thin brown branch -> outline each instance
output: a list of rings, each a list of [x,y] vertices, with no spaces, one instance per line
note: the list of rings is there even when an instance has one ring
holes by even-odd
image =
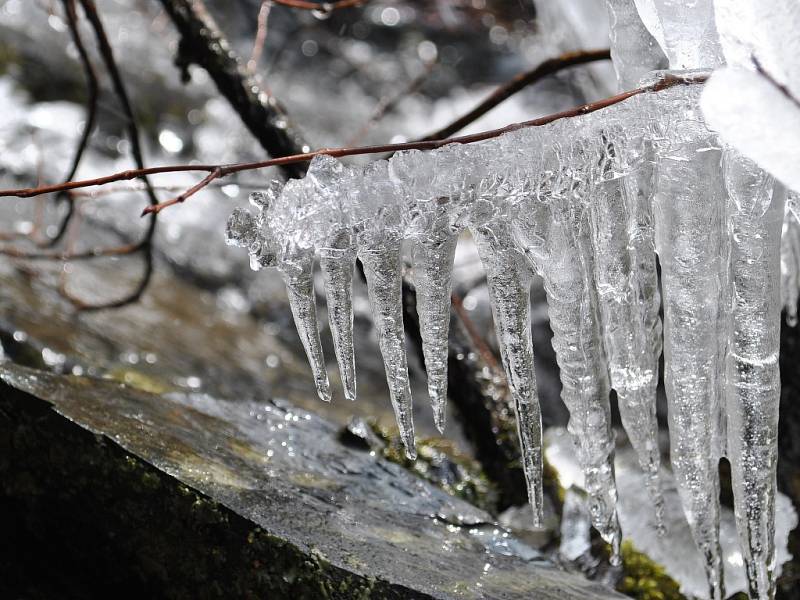
[[[643,93],[658,92],[679,85],[691,85],[705,83],[707,75],[696,75],[685,77],[669,75],[655,83],[618,94],[607,98],[553,114],[491,130],[447,139],[419,141],[351,148],[325,148],[309,152],[259,161],[227,164],[193,164],[175,165],[129,170],[98,178],[31,188],[0,190],[0,197],[31,197],[64,189],[74,189],[102,185],[114,182],[133,179],[145,175],[180,172],[218,172],[211,180],[218,179],[234,173],[309,161],[319,155],[328,155],[335,158],[359,155],[379,154],[407,150],[433,150],[449,144],[465,144],[483,141],[511,132],[530,127],[542,126],[562,119],[575,117],[601,110]],[[156,212],[179,202],[174,198],[165,202],[145,208],[145,213]]]
[[[271,0],[262,0],[257,19],[257,28],[252,51],[250,58],[247,64],[247,70],[251,75],[255,73],[266,41],[268,28],[268,19],[271,7]]]
[[[317,2],[305,0],[268,0],[275,4],[297,9],[305,10],[318,11],[324,14],[327,14],[335,10],[356,7],[366,3],[369,0],[340,0],[332,2]]]
[[[791,92],[787,86],[781,83],[772,75],[766,70],[757,58],[753,55],[752,60],[757,72],[775,87],[789,100],[798,108],[800,108],[800,100]]]
[[[145,240],[140,240],[134,243],[110,247],[100,247],[78,252],[72,252],[67,250],[61,251],[45,251],[45,250],[29,252],[12,247],[4,248],[0,248],[0,254],[16,258],[30,260],[50,260],[67,261],[88,260],[102,257],[117,256],[122,256],[136,253],[142,250]]]
[[[127,130],[133,158],[138,170],[142,171],[145,167],[136,117],[104,27],[98,13],[94,0],[79,0],[96,38],[101,57],[112,82],[112,86],[127,120]],[[152,274],[153,266],[152,240],[154,236],[156,224],[156,213],[152,214],[146,230],[140,242],[134,244],[132,252],[141,252],[144,265],[144,274],[134,290],[119,299],[95,304],[86,303],[72,296],[67,297],[79,310],[97,310],[120,307],[138,300],[148,285]],[[143,182],[151,206],[158,205],[158,198],[146,174],[141,173],[138,177]]]
[[[207,186],[212,182],[221,176],[222,170],[221,168],[217,168],[210,173],[199,182],[191,187],[171,200],[175,203],[181,203],[193,195]],[[150,206],[143,211],[143,215],[146,214]],[[157,213],[158,212],[157,207],[153,207]]]
[[[420,88],[425,82],[433,71],[436,65],[436,61],[428,61],[424,66],[424,70],[410,81],[400,92],[390,96],[384,96],[377,104],[369,118],[361,128],[347,142],[348,147],[354,145],[361,141],[374,125],[378,122],[404,98],[412,94]]]
[[[546,60],[533,69],[518,75],[495,90],[472,110],[444,127],[421,139],[425,141],[443,139],[451,136],[478,119],[513,95],[525,88],[549,76],[571,67],[604,60],[610,59],[610,49],[605,49],[568,52],[557,57]]]
[[[632,90],[598,101],[582,105],[572,109],[520,123],[516,123],[497,129],[470,135],[440,140],[433,140],[357,148],[344,148],[324,149],[292,156],[247,164],[216,166],[211,174],[190,189],[191,194],[195,194],[209,182],[232,173],[293,162],[303,162],[323,154],[336,158],[357,155],[391,152],[414,149],[423,150],[431,150],[450,144],[465,144],[483,141],[524,128],[542,126],[561,119],[585,115],[610,106],[642,93],[659,91],[678,84],[700,83],[706,80],[708,76],[676,77],[671,75],[652,85]],[[183,202],[186,198],[181,195],[156,205],[145,208],[142,214],[157,213],[172,205]]]
[[[180,34],[176,63],[183,71],[188,81],[188,68],[191,63],[203,68],[214,82],[221,95],[226,99],[245,125],[269,155],[277,157],[296,154],[306,146],[287,117],[285,111],[275,97],[269,95],[247,71],[242,62],[216,24],[201,0],[159,0]],[[288,177],[301,177],[306,170],[296,163],[287,163],[281,168]]]
[[[150,259],[144,261],[144,270],[135,288],[127,294],[117,299],[96,303],[90,303],[85,301],[69,292],[64,284],[60,289],[61,293],[80,311],[93,311],[120,308],[137,302],[145,292],[152,278],[153,270],[153,261]],[[148,249],[143,251],[149,254]]]
[[[466,330],[472,343],[480,354],[483,360],[495,374],[502,374],[503,372],[495,356],[473,322],[463,304],[462,299],[454,292],[451,296],[451,303],[455,311]]]
[[[86,113],[86,118],[82,134],[78,142],[70,169],[65,179],[67,182],[74,179],[88,145],[89,140],[94,129],[96,121],[99,93],[99,86],[97,76],[79,31],[75,0],[62,0],[67,23],[71,38],[76,48],[86,79],[87,88]],[[75,209],[73,198],[62,190],[57,197],[66,198],[68,204],[67,211],[63,217],[55,233],[43,246],[51,247],[58,243],[64,235],[74,214]]]
[[[135,183],[117,185],[91,190],[76,190],[68,192],[75,198],[94,199],[111,195],[125,193],[134,193],[144,191],[144,187]],[[261,190],[264,186],[264,182],[252,181],[237,181],[233,184],[217,181],[208,184],[207,187],[212,188],[220,188],[230,185],[234,185],[241,189],[252,190]],[[187,185],[171,184],[173,185],[157,185],[153,184],[153,189],[159,192],[170,192],[174,193],[181,192],[187,189]]]

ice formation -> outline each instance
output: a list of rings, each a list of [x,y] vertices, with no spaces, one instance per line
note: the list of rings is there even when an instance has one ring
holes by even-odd
[[[401,246],[411,246],[429,392],[437,427],[444,428],[451,273],[457,237],[467,229],[475,240],[486,274],[501,354],[515,408],[534,521],[541,522],[542,435],[530,327],[529,288],[534,273],[543,277],[569,421],[586,486],[591,523],[619,556],[621,533],[617,517],[609,391],[617,391],[623,424],[645,474],[656,518],[662,511],[655,402],[659,358],[663,347],[673,473],[692,535],[705,561],[711,599],[724,598],[724,578],[719,539],[719,460],[726,456],[732,464],[736,516],[751,598],[774,596],[774,502],[779,389],[778,362],[781,299],[795,322],[800,266],[800,229],[794,197],[770,173],[734,147],[705,119],[700,100],[702,85],[680,85],[657,92],[645,93],[591,114],[519,130],[473,145],[452,144],[431,152],[405,151],[362,168],[349,168],[327,155],[316,156],[306,177],[252,196],[256,215],[239,208],[228,221],[228,242],[248,248],[252,268],[277,267],[286,282],[291,308],[322,399],[331,400],[317,322],[312,277],[315,256],[320,256],[334,344],[346,397],[355,398],[351,292],[356,257],[362,262],[394,412],[409,456],[414,456],[414,436],[401,304]],[[726,63],[742,68],[741,45],[726,16],[738,5],[753,8],[758,0],[635,0],[607,0],[612,26],[612,52],[620,86],[715,69]]]

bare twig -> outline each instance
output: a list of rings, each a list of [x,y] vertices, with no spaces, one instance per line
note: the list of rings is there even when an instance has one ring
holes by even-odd
[[[132,193],[144,191],[144,187],[135,183],[121,184],[117,186],[111,186],[89,190],[74,190],[69,192],[73,197],[78,198],[94,199],[115,194],[124,193]],[[234,185],[241,189],[252,190],[260,190],[264,188],[265,183],[262,181],[236,181],[235,185],[220,181],[209,183],[207,187],[220,188],[230,185]],[[173,185],[157,185],[153,184],[153,189],[159,192],[181,192],[187,189],[187,185],[171,184]]]
[[[268,0],[274,4],[281,5],[297,9],[305,10],[318,11],[322,13],[327,14],[335,10],[356,7],[366,3],[369,0],[341,0],[330,2],[317,2],[305,0]]]
[[[386,96],[380,99],[366,123],[359,129],[357,133],[348,140],[347,145],[350,146],[357,144],[369,131],[374,125],[378,122],[404,98],[418,90],[425,82],[432,72],[436,64],[436,61],[428,61],[425,65],[424,70],[410,81],[400,92],[391,96]]]
[[[249,130],[269,155],[277,157],[295,154],[304,147],[299,136],[289,124],[284,111],[276,99],[265,92],[255,79],[249,74],[216,25],[201,0],[159,0],[181,36],[176,63],[185,71],[189,64],[197,64],[207,71],[221,95],[225,97]],[[298,177],[303,175],[304,169],[297,163],[288,162],[282,167],[288,177]],[[214,171],[215,166],[207,171]]]
[[[798,108],[800,108],[800,100],[791,92],[787,86],[781,83],[772,75],[766,70],[757,58],[753,55],[752,60],[757,72],[761,75],[774,86],[789,100]]]
[[[257,19],[257,29],[250,58],[247,64],[248,73],[252,75],[255,74],[259,60],[263,51],[267,36],[268,24],[268,19],[270,11],[272,5],[270,0],[262,0]]]
[[[610,59],[610,49],[601,49],[599,50],[592,50],[568,52],[560,56],[546,60],[533,69],[518,75],[495,90],[472,110],[441,129],[427,136],[422,140],[436,140],[446,138],[461,130],[519,91],[549,76],[571,67],[598,61]]]
[[[132,156],[139,171],[145,169],[137,121],[127,91],[116,62],[112,48],[93,0],[79,0],[81,5],[95,35],[102,60],[111,79],[113,88],[126,117],[128,134]],[[96,310],[119,307],[137,301],[149,284],[153,266],[152,241],[155,231],[156,221],[155,212],[150,218],[145,233],[139,242],[128,247],[129,253],[141,253],[144,263],[144,272],[137,286],[125,296],[115,300],[99,303],[88,303],[68,294],[68,299],[80,310]],[[138,177],[144,184],[150,204],[154,206],[158,204],[158,198],[146,175],[142,173]]]
[[[65,181],[74,179],[88,145],[89,139],[95,127],[99,94],[99,86],[97,76],[79,31],[75,0],[62,0],[69,32],[78,54],[86,79],[87,90],[86,111],[86,118],[82,134],[79,140],[73,160]],[[60,223],[56,232],[44,245],[48,247],[52,247],[59,242],[65,233],[74,214],[74,202],[72,196],[61,191],[57,198],[66,198],[68,203],[67,210]]]
[[[110,247],[100,247],[80,252],[47,250],[43,250],[28,252],[11,247],[7,248],[0,248],[0,254],[16,258],[31,260],[52,260],[69,261],[88,260],[96,258],[112,256],[122,256],[137,253],[141,248],[142,244],[141,240],[133,243]]]

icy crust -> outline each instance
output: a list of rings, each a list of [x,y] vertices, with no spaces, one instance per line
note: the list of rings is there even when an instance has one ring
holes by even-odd
[[[363,265],[392,403],[409,457],[415,452],[401,303],[401,244],[411,246],[430,396],[437,426],[445,427],[447,344],[453,257],[458,234],[467,229],[474,237],[486,274],[500,349],[516,413],[534,521],[541,522],[541,424],[533,362],[529,300],[530,276],[538,273],[544,281],[569,423],[588,491],[592,524],[610,545],[618,561],[621,533],[617,517],[609,391],[616,389],[624,427],[646,475],[656,521],[662,515],[655,401],[659,359],[663,344],[673,469],[692,534],[706,561],[710,597],[725,597],[719,541],[718,460],[730,456],[736,497],[736,514],[752,596],[767,599],[774,588],[774,512],[780,299],[796,293],[797,277],[781,276],[781,262],[796,270],[797,232],[781,246],[784,213],[785,191],[773,178],[725,145],[706,127],[699,105],[700,86],[678,86],[660,92],[642,94],[596,113],[520,130],[477,144],[447,146],[431,152],[408,151],[354,170],[327,156],[316,156],[306,177],[252,196],[256,214],[237,209],[228,222],[228,242],[248,248],[253,268],[278,267],[286,282],[293,313],[323,401],[331,399],[315,314],[312,273],[315,256],[320,256],[336,353],[347,398],[355,397],[351,294],[355,259]],[[662,299],[656,267],[656,253],[662,267]],[[664,308],[663,334],[658,309]]]

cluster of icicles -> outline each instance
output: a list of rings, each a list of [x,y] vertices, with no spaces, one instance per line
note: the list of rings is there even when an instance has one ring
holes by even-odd
[[[478,144],[448,146],[429,152],[407,151],[361,168],[348,168],[329,156],[316,156],[306,176],[251,196],[257,215],[238,208],[228,221],[228,242],[248,248],[252,268],[277,267],[286,282],[291,309],[322,400],[331,396],[317,323],[312,270],[317,256],[324,279],[332,335],[346,398],[356,398],[353,344],[352,280],[357,257],[362,262],[394,412],[409,456],[414,456],[414,436],[401,304],[402,249],[410,247],[430,399],[437,427],[444,428],[452,266],[458,236],[466,229],[472,234],[485,269],[500,349],[515,409],[534,521],[542,518],[542,437],[530,326],[529,289],[534,272],[543,278],[571,431],[585,476],[593,525],[611,546],[618,561],[621,535],[617,518],[609,392],[616,390],[623,424],[645,473],[657,520],[662,512],[655,403],[659,360],[663,345],[672,466],[693,536],[705,559],[711,598],[723,598],[723,569],[719,544],[719,458],[731,460],[736,514],[751,596],[766,599],[774,594],[774,511],[777,423],[780,388],[778,364],[781,294],[792,319],[796,318],[800,264],[800,225],[786,208],[788,191],[753,163],[725,145],[706,127],[699,106],[700,85],[682,85],[659,92],[642,94],[595,113],[513,132]],[[611,1],[615,62],[622,86],[627,74],[646,72],[664,62],[625,1]]]

